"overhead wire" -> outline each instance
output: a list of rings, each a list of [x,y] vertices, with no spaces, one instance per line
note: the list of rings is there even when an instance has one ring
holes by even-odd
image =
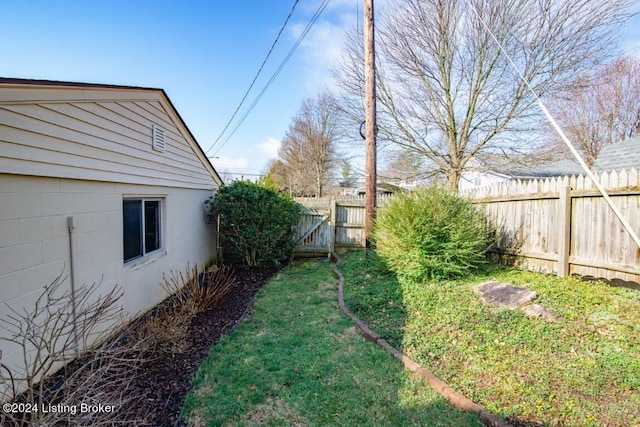
[[[264,173],[250,173],[239,171],[233,171],[223,170],[222,172],[223,176],[225,174],[234,175],[247,176],[251,176],[262,177],[268,175]]]
[[[215,146],[226,131],[242,106],[256,82],[269,58],[280,38],[297,5],[300,0],[295,0],[295,1],[289,13],[279,31],[266,56],[248,88],[234,112],[222,131],[211,146],[206,150],[205,154],[215,147]]]
[[[266,92],[270,86],[296,51],[298,47],[326,8],[331,0],[323,0],[323,1],[318,8],[286,56],[258,95],[254,100],[232,131],[213,154],[215,156],[230,139],[248,116]]]
[[[562,140],[601,194],[603,198],[638,247],[640,249],[640,239],[624,216],[613,202],[603,186],[586,164],[574,146],[563,131],[532,87],[527,79],[492,31],[473,5],[470,0],[465,0],[467,4],[482,24],[485,29],[496,43],[510,64],[514,69],[533,96],[541,110],[559,135]]]

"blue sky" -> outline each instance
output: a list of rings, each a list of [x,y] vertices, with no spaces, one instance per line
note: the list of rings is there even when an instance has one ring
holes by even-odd
[[[96,0],[84,1],[29,0],[2,2],[2,24],[0,28],[0,76],[154,87],[164,89],[200,144],[206,150],[219,135],[245,93],[292,7],[293,0],[147,1]],[[303,99],[316,94],[327,78],[329,65],[341,44],[342,29],[355,24],[358,9],[362,9],[361,0],[332,0],[296,52],[242,125],[220,150],[211,150],[220,158],[211,160],[220,172],[260,173],[267,160],[274,157],[279,143]],[[300,0],[286,28],[246,102],[246,106],[250,105],[283,60],[321,3],[321,0]],[[246,112],[244,107],[239,113],[237,119]]]
[[[207,150],[222,131],[247,89],[292,7],[294,0],[191,0],[187,1],[149,0],[37,0],[15,1],[4,0],[2,4],[2,24],[0,28],[0,76],[163,88],[202,147]],[[235,134],[221,147],[209,152],[217,157],[211,160],[220,173],[232,172],[250,175],[262,172],[268,159],[275,157],[279,143],[304,98],[314,96],[328,80],[330,64],[337,59],[344,31],[362,19],[362,0],[331,0],[326,9],[283,70]],[[318,0],[300,0],[287,27],[237,118],[241,117],[283,60],[322,1]],[[623,49],[629,54],[640,56],[640,20],[637,16],[624,30]],[[640,12],[640,1],[634,9]],[[224,135],[218,145],[227,139]]]

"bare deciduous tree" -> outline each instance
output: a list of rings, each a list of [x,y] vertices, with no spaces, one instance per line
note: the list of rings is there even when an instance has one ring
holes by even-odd
[[[423,161],[423,157],[417,156],[413,153],[406,150],[397,150],[390,153],[386,169],[380,175],[385,178],[394,181],[415,181],[421,178],[425,178]]]
[[[515,150],[523,142],[515,137],[517,132],[538,128],[539,112],[533,108],[535,99],[506,56],[511,58],[533,91],[541,96],[574,80],[575,76],[607,57],[615,40],[615,28],[626,16],[628,0],[393,0],[378,22],[377,39],[378,124],[380,138],[398,145],[427,159],[435,171],[445,175],[451,188],[457,188],[460,177],[468,161],[482,151]],[[346,96],[345,109],[351,109],[352,117],[359,115],[363,90],[363,68],[361,36],[353,34],[342,65],[342,85]],[[502,48],[494,40],[487,28],[494,34]]]
[[[572,143],[582,152],[585,161],[590,167],[594,163],[602,147],[639,134],[640,118],[640,61],[629,58],[619,58],[611,63],[592,72],[581,75],[569,89],[555,95],[550,104],[550,109]],[[564,149],[553,129],[549,129],[550,139]]]
[[[322,196],[324,187],[337,161],[337,152],[336,143],[339,115],[340,110],[336,106],[334,98],[326,92],[316,98],[304,100],[301,108],[289,128],[283,140],[279,155],[285,176],[279,179],[289,191],[295,194],[314,194],[318,197]]]

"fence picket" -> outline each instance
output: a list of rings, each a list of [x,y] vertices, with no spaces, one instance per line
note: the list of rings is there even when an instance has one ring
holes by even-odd
[[[529,180],[514,180],[467,191],[462,195],[483,208],[489,221],[498,230],[496,256],[511,259],[519,267],[548,273],[594,275],[609,279],[619,279],[640,282],[640,251],[596,191],[590,178],[581,175]],[[328,214],[327,229],[320,227],[307,238],[316,240],[308,244],[319,252],[351,246],[364,247],[364,197],[339,197],[333,202],[329,199],[295,199],[300,203],[315,211],[314,215]],[[606,189],[615,191],[610,196],[636,231],[640,232],[640,175],[637,169],[605,172],[596,175]],[[393,196],[377,196],[378,207],[388,202]],[[300,220],[299,227],[311,227],[312,219]],[[298,229],[298,237],[306,233]]]
[[[580,175],[525,181],[515,180],[510,182],[495,184],[489,188],[467,193],[472,202],[484,207],[489,221],[498,231],[497,255],[514,259],[517,265],[534,270],[567,274],[597,275],[607,279],[618,278],[640,282],[640,251],[599,194],[590,178]],[[636,168],[630,170],[608,171],[595,175],[605,189],[616,190],[610,196],[636,231],[640,231],[640,201],[639,174]],[[562,208],[560,202],[565,187],[569,189],[568,198]],[[562,226],[562,215],[568,214],[568,225]],[[561,265],[562,257],[566,257],[566,268]]]
[[[322,198],[295,198],[296,201],[308,209],[301,214],[295,233],[299,241],[295,253],[299,255],[305,253],[326,253],[331,252],[337,248],[352,247],[365,247],[364,222],[364,212],[365,202],[363,197],[348,197],[343,196],[332,199]],[[377,195],[377,202],[378,206],[384,205],[393,196]],[[325,221],[318,221],[321,217]]]
[[[635,167],[630,170],[628,183],[629,187],[637,187],[639,184],[639,172]]]

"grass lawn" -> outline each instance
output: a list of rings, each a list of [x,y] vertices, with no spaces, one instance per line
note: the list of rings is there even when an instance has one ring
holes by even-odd
[[[390,343],[446,381],[455,389],[493,413],[514,422],[528,425],[591,426],[640,426],[640,293],[595,282],[583,282],[575,278],[562,278],[490,266],[465,280],[420,283],[398,280],[373,255],[365,256],[364,251],[352,251],[342,258],[340,269],[345,277],[345,300],[352,311]],[[535,291],[539,295],[535,302],[553,311],[558,321],[552,322],[529,317],[522,312],[501,309],[482,303],[472,289],[473,285],[490,279],[515,284]]]
[[[456,410],[419,380],[403,370],[401,363],[379,347],[358,335],[351,321],[343,316],[337,305],[336,282],[329,263],[325,261],[296,262],[285,269],[261,290],[255,302],[253,315],[236,330],[213,348],[208,359],[200,368],[193,382],[193,389],[183,405],[182,416],[192,426],[244,425],[303,426],[399,426],[412,425],[435,426],[481,426],[476,416]]]

